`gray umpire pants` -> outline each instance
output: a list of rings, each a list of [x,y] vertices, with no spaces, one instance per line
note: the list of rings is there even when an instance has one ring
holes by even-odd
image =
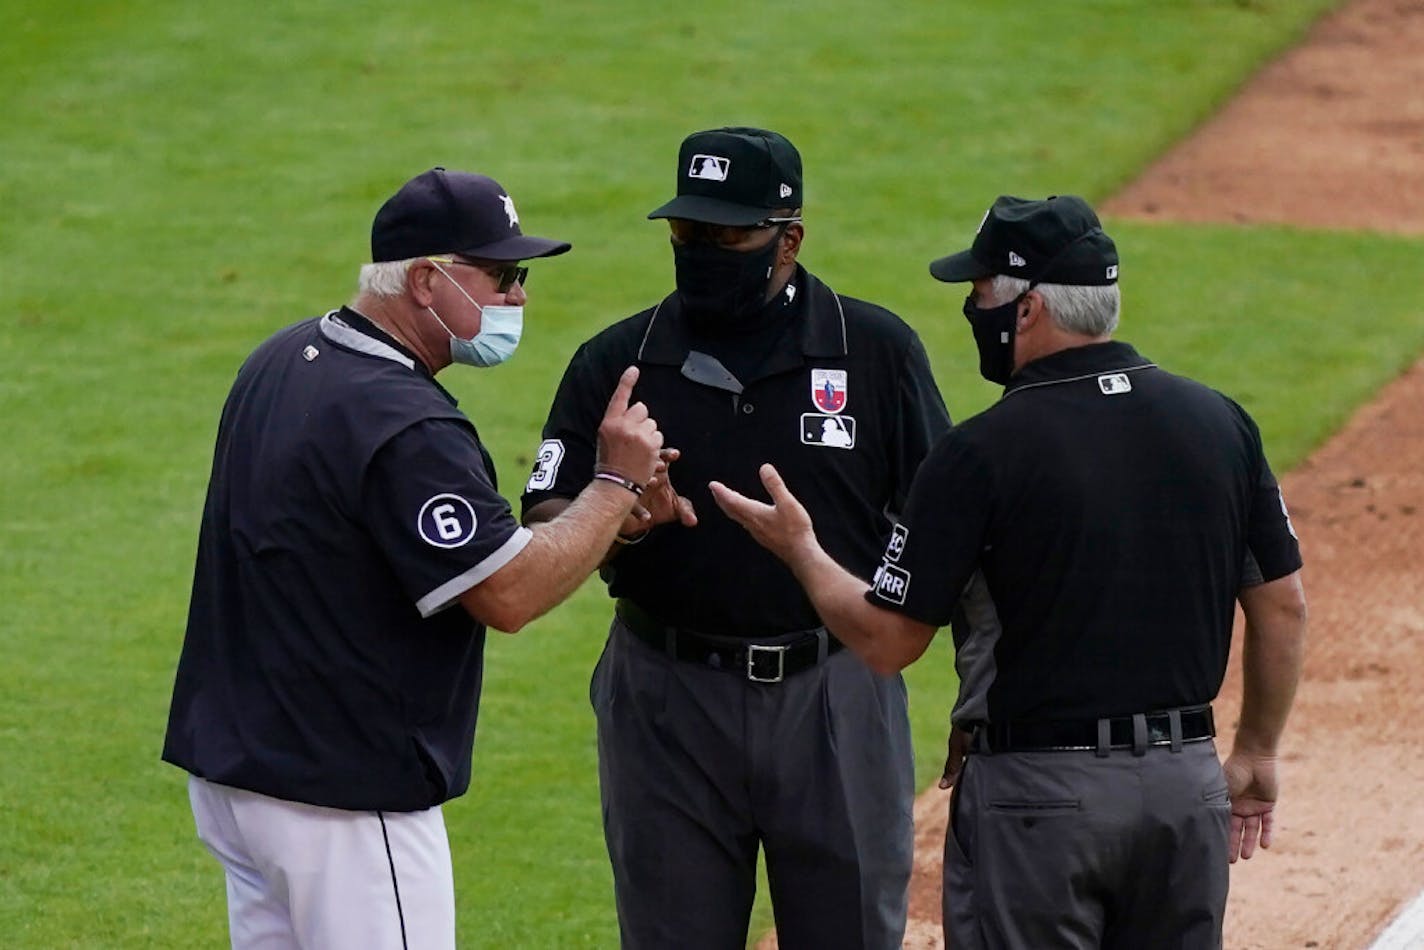
[[[635,638],[615,617],[607,645],[592,678],[591,700],[597,715],[600,783],[606,841],[612,865],[623,947],[744,950],[755,889],[758,843],[765,851],[779,944],[783,948],[898,948],[902,945],[913,854],[913,761],[903,679],[875,675],[847,649],[774,685],[752,682],[742,676],[670,657]]]
[[[1092,750],[971,754],[955,789],[945,847],[943,905],[946,942],[956,950],[996,948],[1220,948],[1227,890],[1230,807],[1225,779],[1212,740],[1185,744],[1178,753],[1165,746],[1148,747],[1141,757],[1124,748],[1099,758]]]

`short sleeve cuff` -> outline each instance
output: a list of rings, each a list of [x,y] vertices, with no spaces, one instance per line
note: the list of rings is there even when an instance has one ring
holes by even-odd
[[[434,589],[417,601],[416,608],[424,619],[450,606],[461,594],[488,578],[515,558],[532,539],[533,535],[529,529],[519,526],[502,545],[478,564]]]

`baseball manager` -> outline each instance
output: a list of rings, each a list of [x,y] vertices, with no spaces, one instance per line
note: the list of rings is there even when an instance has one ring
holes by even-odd
[[[970,249],[932,263],[935,278],[974,285],[965,305],[985,377],[1006,386],[1001,401],[952,430],[926,457],[869,591],[821,552],[808,516],[770,465],[762,470],[772,507],[714,485],[717,501],[792,567],[832,631],[883,672],[915,661],[961,603],[974,627],[955,644],[961,682],[945,782],[955,782],[943,872],[946,941],[954,947],[1220,947],[1230,861],[1270,844],[1278,746],[1299,677],[1305,626],[1298,546],[1254,422],[1238,404],[1199,384],[1167,372],[1111,336],[1119,315],[1118,251],[1085,201],[1068,195],[1036,202],[1003,196],[991,206]],[[1217,758],[1211,705],[1224,676],[1237,600],[1245,610],[1244,700],[1232,752],[1222,767]]]
[[[225,868],[232,947],[453,948],[455,928],[451,862],[440,804],[465,792],[469,783],[486,625],[513,632],[564,598],[595,567],[658,465],[661,435],[642,404],[628,405],[637,369],[621,374],[598,424],[596,475],[560,517],[530,530],[519,525],[496,489],[494,468],[473,424],[433,377],[453,362],[488,368],[511,356],[521,336],[527,271],[519,261],[564,253],[569,244],[523,234],[512,197],[488,176],[434,168],[407,182],[376,214],[371,233],[372,263],[361,267],[359,293],[351,304],[281,330],[257,348],[240,369],[222,414],[199,541],[186,634],[176,676],[163,758],[190,772],[189,791],[199,837]]]

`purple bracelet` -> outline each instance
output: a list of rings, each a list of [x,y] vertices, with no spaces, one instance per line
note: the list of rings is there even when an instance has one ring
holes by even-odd
[[[645,488],[632,480],[610,471],[595,471],[593,478],[607,481],[617,484],[633,493],[636,496],[641,496]]]

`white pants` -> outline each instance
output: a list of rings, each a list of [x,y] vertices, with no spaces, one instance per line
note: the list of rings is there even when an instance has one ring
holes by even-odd
[[[231,941],[234,950],[268,950],[345,948],[451,950],[455,947],[453,874],[443,815],[439,806],[418,812],[359,812],[295,803],[190,777],[189,792],[199,838],[225,868]]]

